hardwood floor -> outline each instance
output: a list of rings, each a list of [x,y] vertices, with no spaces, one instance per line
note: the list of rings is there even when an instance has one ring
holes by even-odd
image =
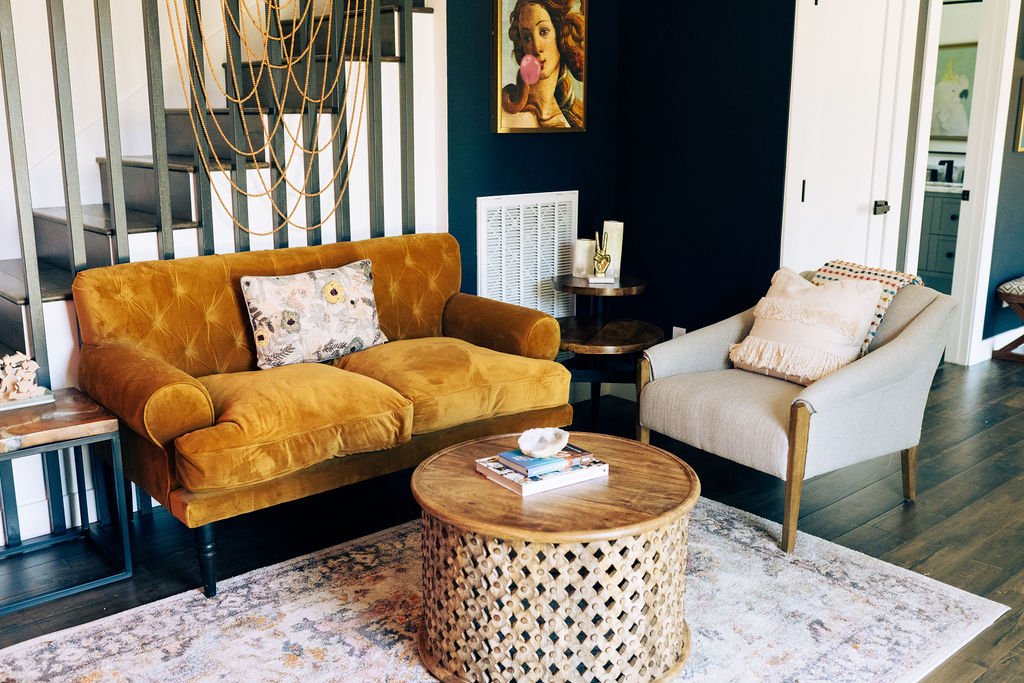
[[[933,673],[928,681],[1024,681],[1024,436],[1024,363],[988,362],[970,368],[948,365],[940,368],[933,383],[918,453],[918,500],[914,505],[902,503],[899,453],[812,479],[804,487],[799,529],[1011,606],[1011,611]],[[347,540],[418,517],[418,510],[409,492],[408,471],[218,524],[218,574],[221,579]],[[190,532],[160,509],[131,523],[136,572],[132,579],[0,618],[0,648],[188,590],[197,590],[199,578]],[[697,470],[705,496],[781,522],[784,482],[655,435],[652,442],[681,456]],[[8,596],[96,571],[100,563],[82,544],[76,543],[0,563],[0,595]],[[633,403],[608,397],[602,400],[598,431],[633,436]],[[576,429],[589,430],[589,404],[578,404]]]

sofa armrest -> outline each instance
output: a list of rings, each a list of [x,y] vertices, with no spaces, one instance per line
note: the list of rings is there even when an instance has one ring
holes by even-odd
[[[727,369],[731,367],[728,357],[730,344],[739,343],[749,332],[754,322],[753,307],[740,313],[713,324],[656,345],[646,350],[645,355],[650,362],[652,379],[661,379],[678,374]]]
[[[554,358],[559,350],[560,330],[557,321],[548,314],[529,308],[464,293],[457,293],[448,300],[443,313],[442,331],[445,336],[455,337],[486,348],[527,357],[550,360]]]
[[[863,357],[810,385],[799,394],[794,402],[804,403],[815,413],[826,411],[856,398],[875,394],[882,405],[891,405],[894,410],[909,399],[906,395],[900,396],[898,392],[888,398],[882,397],[894,387],[902,386],[906,381],[915,376],[925,378],[922,405],[946,345],[952,317],[957,308],[956,302],[950,297],[943,297],[929,305],[897,337]]]
[[[80,388],[116,415],[133,430],[166,450],[176,437],[214,424],[215,415],[212,401],[205,387],[194,378],[157,357],[136,347],[124,344],[86,345],[82,347],[79,369]]]

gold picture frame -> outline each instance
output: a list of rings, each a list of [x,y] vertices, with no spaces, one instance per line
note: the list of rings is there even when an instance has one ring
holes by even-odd
[[[1020,78],[1019,99],[1019,103],[1018,103],[1020,111],[1018,118],[1018,127],[1016,135],[1017,142],[1016,147],[1016,152],[1024,152],[1024,77]]]
[[[493,130],[498,133],[581,132],[586,130],[586,86],[587,0],[571,0],[566,11],[565,3],[548,0],[494,0],[494,85]],[[534,55],[541,65],[539,78],[533,86],[524,83],[519,74],[519,62],[525,55]],[[513,31],[513,22],[519,30]]]

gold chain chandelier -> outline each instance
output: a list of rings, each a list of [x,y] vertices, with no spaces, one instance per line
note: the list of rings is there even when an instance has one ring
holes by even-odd
[[[255,193],[236,184],[228,172],[232,168],[216,156],[200,155],[205,173],[224,172],[233,190],[248,198],[268,197],[274,209],[276,226],[265,232],[254,231],[239,222],[215,183],[210,184],[216,199],[238,228],[252,235],[270,235],[289,225],[308,231],[319,229],[336,213],[349,185],[353,165],[343,163],[354,156],[361,132],[366,97],[375,0],[347,0],[333,79],[329,78],[330,59],[324,59],[319,92],[309,93],[310,77],[316,61],[313,49],[320,30],[332,35],[333,13],[328,13],[329,0],[323,0],[321,12],[314,12],[317,0],[304,3],[300,14],[299,0],[265,0],[267,12],[253,11],[245,0],[239,3],[250,26],[259,34],[259,44],[254,47],[244,20],[237,20],[228,9],[228,0],[220,0],[220,16],[227,46],[235,33],[248,59],[236,65],[231,49],[226,50],[230,81],[238,85],[240,69],[248,69],[252,89],[232,95],[211,68],[213,85],[229,105],[239,105],[245,149],[236,146],[232,135],[225,131],[215,115],[197,116],[194,106],[187,110],[198,150],[204,140],[211,151],[217,138],[247,163],[260,161],[266,152],[271,170],[279,175],[272,183],[257,165],[260,187]],[[197,101],[199,93],[208,104],[211,90],[202,69],[193,67],[200,63],[214,64],[206,38],[211,33],[197,10],[198,25],[193,27],[187,4],[201,0],[165,0],[180,81],[186,100]],[[294,216],[307,197],[319,197],[336,182],[342,168],[348,169],[330,211],[315,225],[296,224]],[[301,97],[301,111],[315,111],[315,127],[309,148],[303,144],[298,128],[290,128],[283,114],[287,97],[293,92]],[[306,190],[314,164],[319,163],[319,154],[331,148],[347,119],[343,147],[332,176],[319,188]],[[340,86],[343,66],[346,74],[338,102],[339,116],[325,145],[319,146],[319,119]],[[300,151],[309,161],[301,188],[288,179],[288,171]],[[286,159],[279,158],[269,141],[282,129],[294,145]],[[271,195],[283,181],[297,196],[291,207],[279,207]],[[264,134],[262,144],[256,145],[248,124],[252,112],[258,115]],[[259,92],[264,77],[269,83],[272,102],[261,102]],[[295,39],[302,26],[313,24],[303,44]],[[348,110],[350,96],[359,115],[349,118],[339,115]],[[272,63],[269,57],[272,49],[281,51],[280,63]],[[284,23],[290,21],[290,31],[284,32]]]

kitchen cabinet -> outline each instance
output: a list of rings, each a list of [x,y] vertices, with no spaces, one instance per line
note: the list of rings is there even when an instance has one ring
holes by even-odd
[[[918,272],[927,286],[947,294],[951,293],[961,199],[959,193],[926,191],[925,195],[921,238],[918,265]]]

